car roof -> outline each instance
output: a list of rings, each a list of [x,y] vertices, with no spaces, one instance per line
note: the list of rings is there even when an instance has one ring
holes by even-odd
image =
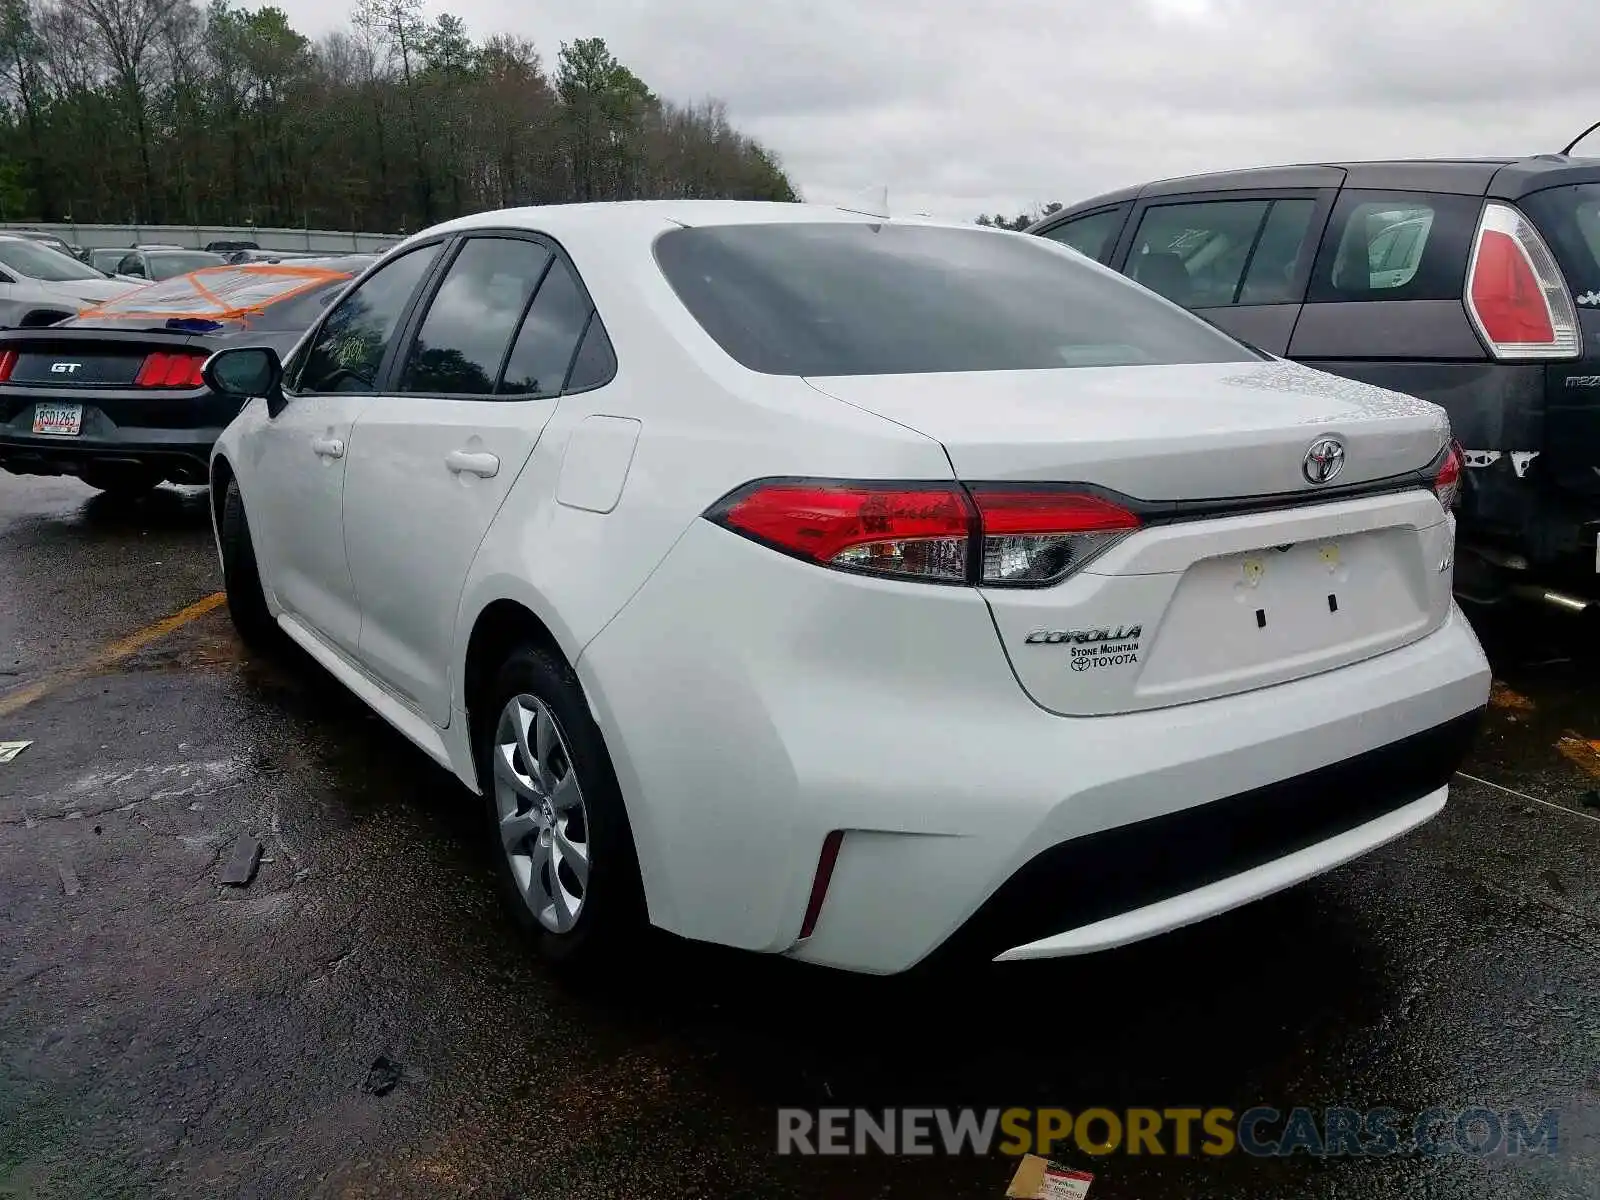
[[[1135,199],[1201,192],[1270,189],[1347,187],[1378,190],[1443,192],[1514,200],[1532,192],[1569,183],[1600,181],[1600,159],[1553,154],[1518,158],[1403,159],[1292,164],[1216,172],[1151,181],[1101,194],[1065,207],[1031,228],[1040,228],[1059,222],[1064,216]]]
[[[482,212],[459,218],[414,235],[413,239],[440,233],[485,228],[523,228],[544,232],[556,238],[625,230],[653,233],[668,225],[686,226],[787,223],[852,223],[947,224],[960,228],[971,228],[969,224],[897,217],[887,218],[822,204],[727,200],[647,200],[544,205]]]

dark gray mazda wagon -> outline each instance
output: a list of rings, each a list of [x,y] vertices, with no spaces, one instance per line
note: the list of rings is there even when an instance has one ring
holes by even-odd
[[[1523,159],[1335,163],[1252,169],[1154,182],[1106,194],[1055,212],[1028,230],[1074,247],[1271,354],[1434,401],[1445,408],[1469,463],[1459,503],[1458,589],[1467,597],[1491,601],[1516,590],[1549,596],[1551,588],[1571,587],[1579,596],[1553,595],[1573,607],[1600,589],[1600,160],[1541,154]]]

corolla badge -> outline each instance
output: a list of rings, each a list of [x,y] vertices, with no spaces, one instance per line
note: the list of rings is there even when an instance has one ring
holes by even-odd
[[[1307,481],[1315,485],[1327,484],[1336,478],[1342,471],[1345,459],[1345,448],[1338,439],[1329,437],[1317,440],[1308,449],[1302,462],[1302,472]]]

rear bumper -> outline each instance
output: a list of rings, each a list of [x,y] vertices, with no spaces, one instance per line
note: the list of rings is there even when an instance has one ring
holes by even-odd
[[[1445,805],[1449,780],[1471,746],[1480,715],[1474,712],[1385,746],[1253,790],[1065,842],[1033,858],[991,897],[948,946],[1007,960],[1080,954],[1126,944],[1221,913],[1315,876],[1390,841],[1436,815]]]
[[[817,570],[697,521],[644,587],[578,658],[577,671],[604,734],[628,805],[653,922],[683,935],[875,974],[907,970],[940,948],[988,957],[1073,933],[1086,949],[1132,940],[1203,917],[1329,867],[1427,814],[1413,804],[1434,797],[1465,754],[1467,718],[1486,705],[1490,672],[1473,632],[1456,609],[1432,635],[1358,663],[1222,698],[1116,715],[1065,718],[1042,710],[1023,692],[999,648],[991,614],[975,590],[899,584]],[[825,838],[843,830],[842,847],[812,936],[798,937]],[[1126,846],[1123,871],[1111,873],[1073,846]],[[1112,918],[1127,918],[1120,930],[1082,932]],[[1258,822],[1261,835],[1235,827],[1242,814]],[[738,596],[737,603],[707,604],[714,594]],[[1275,872],[1250,873],[1288,858]]]
[[[76,436],[39,436],[31,433],[31,406],[25,406],[11,423],[0,423],[0,468],[16,474],[79,476],[96,466],[134,466],[160,472],[165,478],[182,483],[206,483],[211,450],[224,427],[174,428],[129,427],[115,424],[92,405],[85,405],[83,434]]]

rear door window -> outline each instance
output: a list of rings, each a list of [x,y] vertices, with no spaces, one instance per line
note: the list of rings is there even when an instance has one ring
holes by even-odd
[[[1069,246],[1095,261],[1106,262],[1112,247],[1126,217],[1128,205],[1101,211],[1074,218],[1043,232],[1042,236]]]
[[[668,232],[656,241],[656,258],[664,275],[690,313],[728,355],[751,370],[777,375],[834,376],[1046,369],[1068,367],[1253,361],[1255,354],[1198,318],[1159,303],[1125,280],[1034,238],[1016,238],[981,230],[885,223],[819,222],[694,227]]]
[[[1141,218],[1124,271],[1136,281],[1184,307],[1199,308],[1233,304],[1239,292],[1250,255],[1268,213],[1270,202],[1260,199],[1194,202],[1148,207]]]
[[[1303,263],[1311,257],[1307,247],[1311,223],[1316,209],[1316,201],[1310,198],[1286,198],[1274,200],[1252,252],[1235,301],[1239,305],[1255,305],[1299,303],[1303,295],[1305,275]]]
[[[511,339],[551,258],[551,252],[539,243],[518,239],[481,237],[469,239],[444,276],[410,349],[398,387],[400,392],[454,395],[487,395],[493,392]]]
[[[528,396],[551,396],[561,392],[590,318],[591,307],[572,271],[559,256],[552,264],[528,309],[506,364],[499,392],[504,394]]]
[[[1363,190],[1345,190],[1336,204],[1314,270],[1307,301],[1317,302],[1460,299],[1471,246],[1482,202],[1478,197],[1427,193],[1381,193]]]

